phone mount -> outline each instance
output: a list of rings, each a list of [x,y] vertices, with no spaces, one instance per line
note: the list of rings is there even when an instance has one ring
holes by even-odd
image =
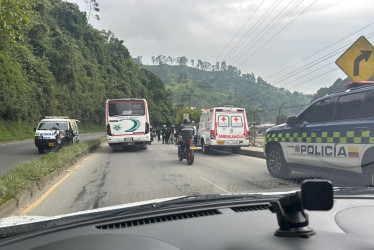
[[[305,180],[301,186],[301,191],[287,195],[275,201],[270,202],[269,210],[273,213],[277,213],[279,228],[275,233],[276,236],[283,237],[308,237],[315,234],[314,230],[308,227],[309,224],[308,215],[304,210],[326,211],[331,209],[333,205],[333,191],[331,182],[327,180]]]

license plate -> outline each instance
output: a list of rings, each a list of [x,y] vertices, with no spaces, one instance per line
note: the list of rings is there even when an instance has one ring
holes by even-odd
[[[196,147],[194,146],[190,146],[190,149],[195,150],[196,150]]]
[[[217,144],[220,145],[224,145],[225,143],[225,141],[217,141]]]
[[[132,138],[124,138],[124,141],[132,141]]]
[[[54,143],[48,143],[49,148],[50,147],[54,146]]]

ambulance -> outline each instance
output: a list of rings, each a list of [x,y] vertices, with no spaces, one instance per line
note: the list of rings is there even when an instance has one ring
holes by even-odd
[[[249,137],[250,133],[248,127],[246,113],[244,108],[238,108],[230,106],[225,106],[223,107],[218,107],[202,110],[199,124],[197,128],[197,146],[202,147],[202,151],[204,154],[209,153],[210,150],[214,148],[230,148],[233,153],[239,153],[241,147],[249,147]]]
[[[374,185],[374,82],[365,81],[347,83],[347,90],[324,96],[316,100],[296,116],[288,117],[287,122],[272,128],[267,131],[265,136],[264,149],[267,161],[268,172],[274,177],[289,178],[291,171],[311,173],[315,176],[319,176],[323,173],[332,173],[360,177],[364,183],[370,185]]]
[[[147,102],[145,99],[136,99],[133,98],[129,99],[110,99],[106,101],[106,121],[107,141],[113,150],[129,146],[135,147],[141,149],[146,149],[151,140],[150,131],[149,116]]]

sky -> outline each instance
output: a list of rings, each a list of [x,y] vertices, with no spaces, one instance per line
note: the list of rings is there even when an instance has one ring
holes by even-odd
[[[151,64],[151,56],[163,55],[175,57],[185,56],[189,59],[199,59],[213,63],[224,61],[238,68],[244,73],[253,73],[274,86],[310,94],[315,93],[319,88],[331,86],[336,79],[346,77],[345,73],[335,65],[335,61],[353,42],[363,35],[374,45],[374,17],[372,13],[374,2],[370,0],[251,0],[244,1],[235,0],[97,0],[100,9],[99,13],[100,21],[90,17],[89,21],[92,26],[99,29],[111,30],[127,47],[132,57],[143,56],[143,64]],[[78,4],[83,12],[88,10],[84,0],[69,0]]]

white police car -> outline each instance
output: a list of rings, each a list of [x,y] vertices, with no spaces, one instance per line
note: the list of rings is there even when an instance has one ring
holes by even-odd
[[[68,117],[56,116],[47,116],[39,122],[38,126],[34,129],[35,133],[34,141],[35,145],[38,149],[39,154],[43,154],[45,150],[57,149],[64,145],[74,143],[79,143],[79,137],[78,120],[70,119]]]
[[[338,92],[318,99],[296,116],[288,117],[286,124],[279,125],[266,131],[264,149],[269,173],[274,177],[287,178],[292,170],[310,173],[311,169],[315,173],[326,171],[344,173],[356,173],[361,175],[365,184],[374,184],[374,82],[350,82],[346,91]]]

